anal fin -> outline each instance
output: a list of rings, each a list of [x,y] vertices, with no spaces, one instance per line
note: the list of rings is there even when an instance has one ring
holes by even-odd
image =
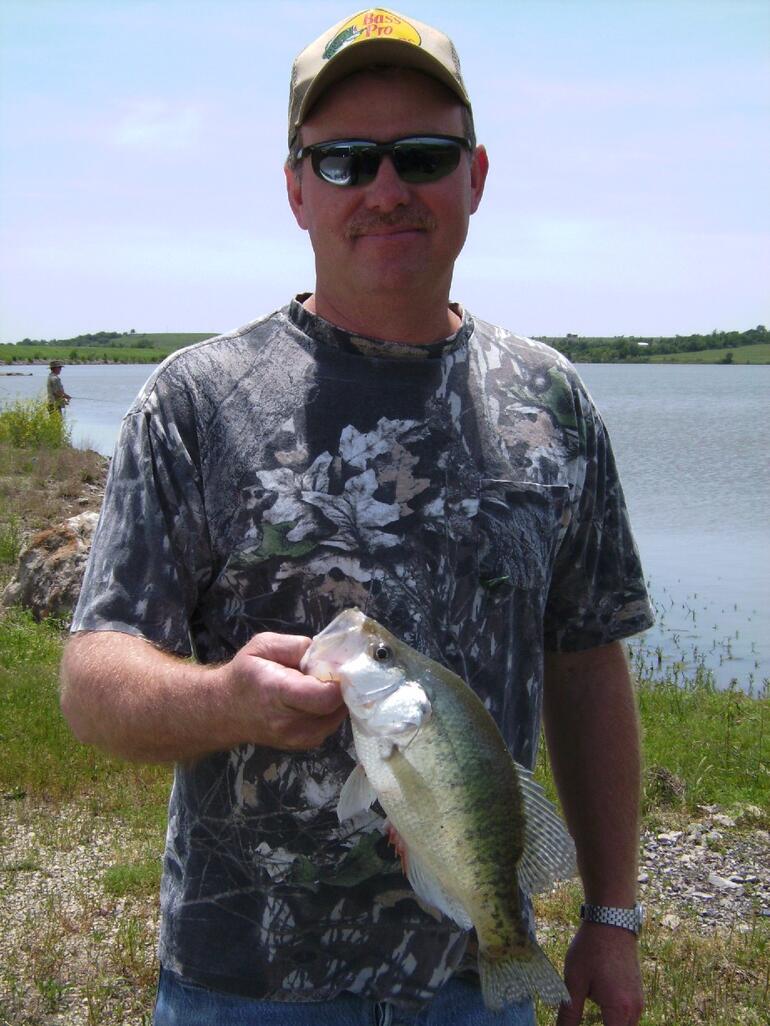
[[[447,892],[443,885],[418,854],[404,845],[403,839],[399,838],[401,844],[397,849],[405,867],[407,877],[415,893],[429,905],[453,920],[464,930],[470,930],[474,923],[461,903]]]

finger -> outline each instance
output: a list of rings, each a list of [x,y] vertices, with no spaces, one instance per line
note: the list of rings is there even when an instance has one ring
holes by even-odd
[[[243,650],[251,655],[263,658],[298,670],[301,659],[311,642],[310,638],[305,636],[263,632],[252,637]]]
[[[281,703],[288,708],[299,712],[321,716],[331,714],[341,710],[344,706],[340,686],[337,681],[321,681],[316,678],[288,668],[282,668],[281,679],[279,683],[279,694]]]
[[[556,1026],[579,1026],[582,1020],[585,999],[583,995],[579,997],[572,995],[570,1003],[560,1005],[556,1022]]]
[[[305,721],[289,733],[285,744],[276,746],[291,750],[306,750],[318,747],[332,734],[337,730],[347,715],[347,711],[343,706],[343,709],[324,717],[318,717],[309,721]]]
[[[602,1021],[605,1026],[637,1026],[641,1016],[642,1008],[640,1004],[630,999],[619,1004],[601,1006],[602,1016]]]

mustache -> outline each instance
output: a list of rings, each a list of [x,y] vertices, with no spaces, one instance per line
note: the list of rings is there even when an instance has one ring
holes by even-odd
[[[345,234],[349,239],[368,234],[376,234],[382,229],[422,230],[429,231],[434,230],[436,226],[436,219],[427,211],[396,211],[386,214],[359,215],[349,222]]]

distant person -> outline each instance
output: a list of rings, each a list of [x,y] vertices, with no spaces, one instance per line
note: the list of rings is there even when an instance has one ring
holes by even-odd
[[[344,608],[357,604],[414,647],[458,672],[485,702],[518,762],[533,767],[544,710],[552,765],[577,849],[586,905],[565,966],[572,1003],[561,1007],[558,1026],[577,1026],[587,995],[601,1007],[606,1026],[636,1026],[641,1012],[637,892],[639,753],[634,693],[621,641],[652,622],[644,580],[605,428],[573,367],[553,349],[483,321],[450,299],[451,273],[484,188],[489,158],[475,140],[471,109],[453,44],[443,32],[378,7],[339,22],[299,54],[292,71],[286,171],[289,205],[315,250],[316,287],[242,329],[174,353],[153,375],[125,418],[63,666],[62,708],[79,738],[130,759],[176,763],[161,891],[160,982],[154,1024],[325,1026],[378,1022],[404,1026],[535,1026],[529,997],[497,1014],[485,1009],[466,930],[415,897],[375,820],[340,824],[334,808],[353,767],[350,729],[339,685],[302,674],[298,665],[313,636]],[[500,189],[513,189],[504,166]]]
[[[70,395],[66,393],[60,375],[63,364],[59,361],[52,361],[50,364],[50,371],[47,381],[47,393],[48,409],[50,413],[62,414],[63,410],[69,403],[71,399]]]

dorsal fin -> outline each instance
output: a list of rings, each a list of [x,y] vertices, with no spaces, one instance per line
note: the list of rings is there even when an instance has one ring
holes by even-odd
[[[557,880],[572,877],[576,872],[576,857],[574,843],[556,809],[546,796],[544,790],[535,780],[532,772],[515,762],[524,802],[525,824],[524,848],[517,869],[519,883],[527,894],[536,894],[551,886]]]

